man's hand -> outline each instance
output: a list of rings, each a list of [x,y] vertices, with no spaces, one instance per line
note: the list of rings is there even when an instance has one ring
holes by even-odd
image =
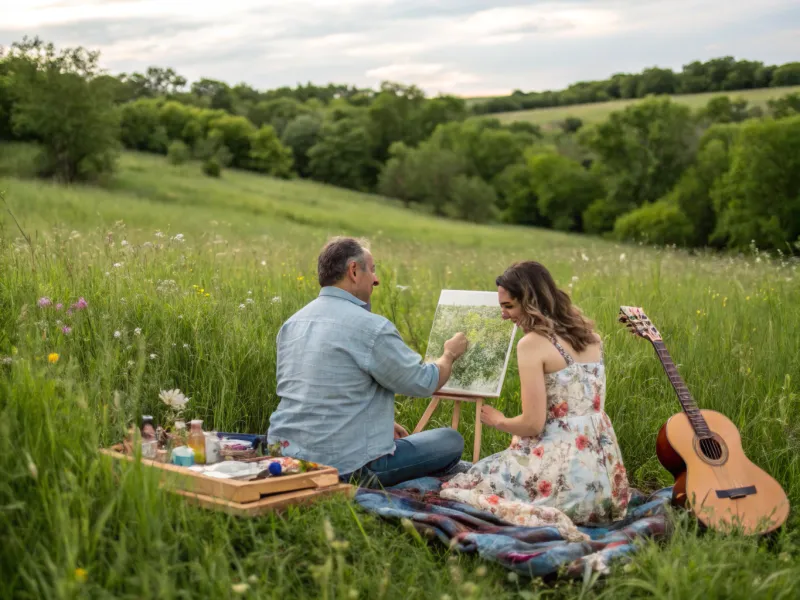
[[[452,360],[455,360],[462,356],[466,351],[468,347],[468,341],[464,333],[461,332],[457,333],[444,343],[444,351],[445,355],[449,354]]]
[[[394,440],[399,439],[409,436],[408,432],[399,424],[395,422],[394,425]]]
[[[504,421],[505,417],[503,413],[497,409],[484,404],[481,408],[481,422],[489,426],[496,427]]]

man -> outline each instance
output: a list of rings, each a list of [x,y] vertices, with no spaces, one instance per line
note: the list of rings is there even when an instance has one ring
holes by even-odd
[[[352,238],[335,238],[325,245],[318,259],[319,296],[284,323],[277,337],[277,393],[281,401],[269,420],[268,445],[281,444],[283,454],[336,467],[345,481],[353,477],[364,483],[388,486],[418,477],[445,473],[457,466],[463,451],[464,440],[457,431],[449,428],[430,430],[410,435],[394,420],[394,394],[428,398],[447,382],[454,361],[467,350],[467,340],[462,332],[445,342],[443,355],[434,363],[421,364],[421,357],[404,343],[395,327],[387,318],[369,312],[372,289],[379,284],[372,255],[364,245]]]

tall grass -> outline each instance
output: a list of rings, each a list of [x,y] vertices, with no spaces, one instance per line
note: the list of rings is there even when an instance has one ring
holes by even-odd
[[[0,186],[31,242],[29,246],[8,214],[0,218],[0,526],[0,597],[228,597],[235,594],[340,598],[600,596],[714,597],[796,597],[799,592],[797,517],[771,542],[697,534],[689,518],[677,516],[675,537],[664,547],[649,544],[632,564],[616,569],[610,578],[554,587],[508,577],[502,569],[434,547],[339,500],[250,521],[191,508],[163,490],[141,466],[120,467],[99,456],[96,449],[119,440],[126,425],[145,414],[163,415],[157,392],[177,386],[191,397],[190,413],[217,430],[264,432],[276,404],[274,339],[282,322],[317,294],[314,269],[317,250],[329,235],[344,233],[370,236],[382,284],[374,295],[374,310],[394,320],[409,343],[423,355],[440,289],[492,289],[493,278],[515,259],[541,260],[597,324],[605,339],[609,381],[607,403],[634,485],[649,489],[671,483],[653,454],[656,431],[679,407],[652,349],[616,323],[619,304],[642,305],[661,331],[679,369],[701,407],[722,411],[740,427],[746,454],[780,481],[795,505],[800,499],[800,311],[797,261],[759,253],[733,257],[617,245],[587,238],[512,227],[482,227],[439,220],[403,209],[386,200],[307,183],[283,182],[227,171],[220,181],[201,178],[197,164],[173,168],[157,157],[123,155],[119,176],[106,188],[62,187],[5,177]],[[510,415],[519,410],[519,385],[513,356],[502,396],[495,404]],[[398,399],[396,419],[411,429],[423,411],[427,400]],[[507,435],[484,428],[483,456],[505,448]],[[471,449],[473,415],[466,408],[461,429]],[[450,417],[445,406],[434,417],[434,425],[448,426]],[[82,297],[89,307],[66,313]],[[42,296],[54,304],[40,309]]]

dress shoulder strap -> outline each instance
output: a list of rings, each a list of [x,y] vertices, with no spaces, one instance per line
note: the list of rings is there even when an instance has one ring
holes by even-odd
[[[563,347],[557,340],[553,334],[550,339],[553,344],[565,360],[568,366],[572,365],[575,362],[573,358]]]

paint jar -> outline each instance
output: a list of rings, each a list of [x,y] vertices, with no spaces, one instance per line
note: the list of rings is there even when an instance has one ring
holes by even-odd
[[[188,439],[188,445],[194,452],[194,462],[197,464],[206,464],[206,437],[202,429],[202,420],[193,420],[189,423],[191,428]]]

